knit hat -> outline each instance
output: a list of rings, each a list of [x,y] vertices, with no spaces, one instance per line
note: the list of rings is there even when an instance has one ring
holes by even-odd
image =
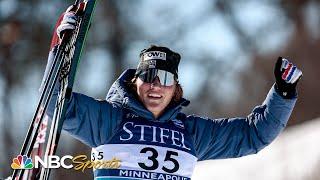
[[[135,76],[137,77],[138,76],[143,72],[149,69],[158,69],[166,71],[171,72],[176,80],[178,79],[178,66],[181,58],[180,54],[177,53],[173,51],[166,47],[151,45],[150,47],[141,51],[140,56],[140,62],[136,70]]]

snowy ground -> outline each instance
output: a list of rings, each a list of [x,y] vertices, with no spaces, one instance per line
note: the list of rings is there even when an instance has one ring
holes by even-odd
[[[235,159],[219,160],[215,160],[200,162],[197,165],[192,179],[195,180],[261,180],[280,180],[284,179],[289,180],[300,180],[304,179],[313,180],[320,180],[320,118],[294,127],[288,128],[270,145],[255,155]]]

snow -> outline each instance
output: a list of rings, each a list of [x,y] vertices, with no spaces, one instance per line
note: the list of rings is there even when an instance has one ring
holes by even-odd
[[[288,128],[272,143],[257,154],[235,159],[217,160],[204,161],[197,164],[193,175],[193,180],[221,180],[219,179],[228,180],[239,180],[243,179],[248,180],[253,179],[266,180],[270,180],[288,179],[292,180],[301,179],[320,179],[319,168],[320,164],[320,118],[292,127]]]

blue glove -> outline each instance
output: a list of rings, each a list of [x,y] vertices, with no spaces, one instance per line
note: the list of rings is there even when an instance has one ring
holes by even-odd
[[[298,82],[302,75],[302,73],[300,69],[299,69],[289,61],[285,58],[279,57],[275,65],[274,72],[275,77],[276,81],[275,89],[282,97],[286,99],[290,99],[296,96],[297,94],[296,87]]]

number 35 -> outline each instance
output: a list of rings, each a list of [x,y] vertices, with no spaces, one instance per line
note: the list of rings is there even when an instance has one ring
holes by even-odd
[[[96,155],[93,151],[92,153],[91,160],[93,161],[98,160],[102,160],[103,158],[103,152],[98,152],[97,158]]]
[[[147,156],[149,157],[147,158],[153,162],[151,166],[147,166],[145,163],[139,162],[138,164],[142,169],[149,170],[154,170],[158,168],[159,167],[159,163],[157,159],[158,155],[158,153],[156,149],[150,147],[146,147],[141,150],[140,153],[144,153],[151,152],[152,154],[151,156]],[[175,166],[171,169],[168,168],[164,166],[163,165],[162,170],[168,173],[173,173],[179,170],[179,164],[177,160],[172,157],[173,156],[178,156],[178,153],[173,151],[170,151],[168,150],[165,157],[164,162],[167,161],[171,161],[174,165]]]

